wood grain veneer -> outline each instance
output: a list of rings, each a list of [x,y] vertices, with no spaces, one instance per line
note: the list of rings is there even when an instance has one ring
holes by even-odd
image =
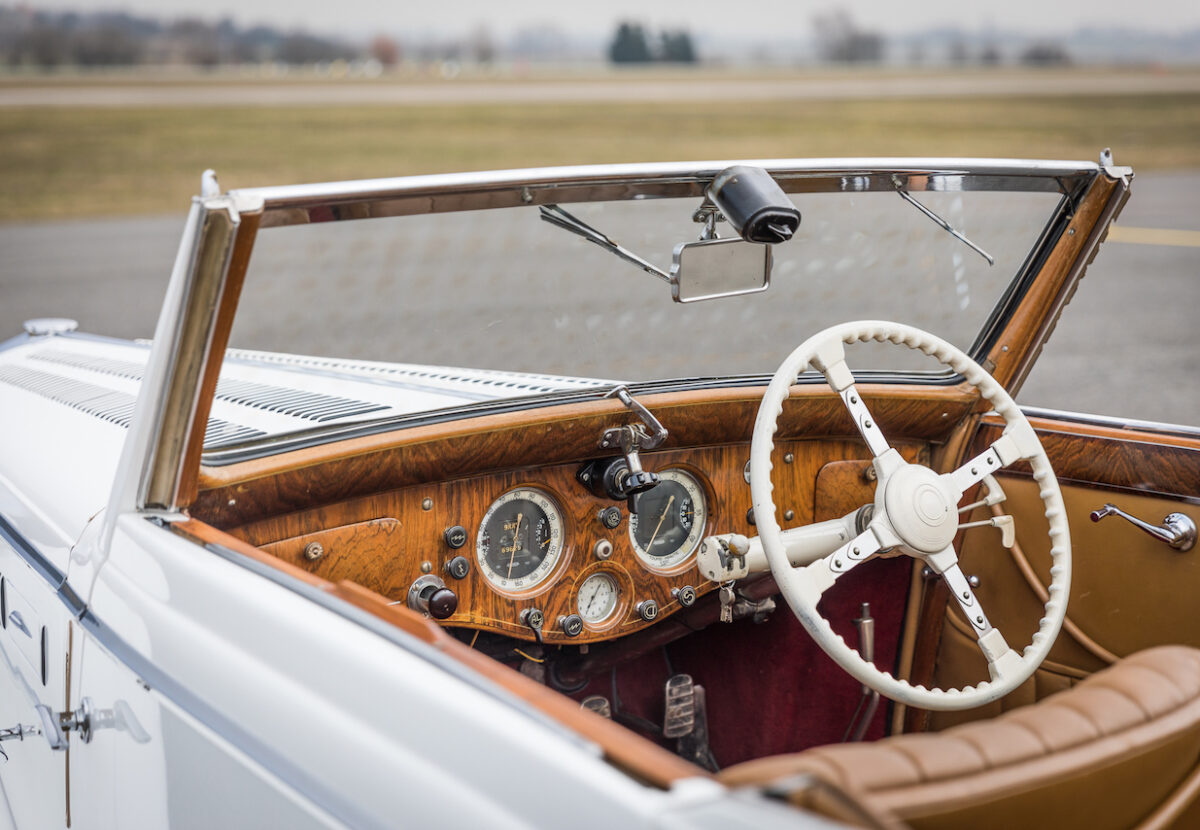
[[[1167,436],[1128,429],[1112,428],[1035,418],[1029,420],[1035,429],[1060,482],[1082,484],[1136,492],[1157,494],[1200,503],[1200,442],[1193,438]],[[975,441],[976,449],[980,451],[1000,435],[1001,425],[989,418],[983,425]],[[1007,473],[1029,474],[1029,465],[1022,463],[1006,469]]]
[[[633,421],[631,413],[613,399],[454,421],[351,439],[223,467],[202,469],[201,491],[189,512],[219,527],[232,527],[313,506],[422,483],[508,469],[536,467],[602,456],[597,440],[605,428]],[[749,442],[763,387],[692,391],[639,397],[671,432],[664,449]],[[859,387],[885,435],[937,443],[944,440],[979,399],[972,387],[863,385]],[[840,399],[824,384],[793,387],[779,420],[778,438],[858,438]]]
[[[594,454],[603,427],[627,421],[628,413],[607,400],[586,404],[417,429],[401,435],[375,436],[222,470],[223,482],[202,494],[192,513],[297,569],[329,582],[352,581],[393,601],[404,601],[411,583],[426,571],[441,576],[459,597],[458,610],[445,624],[493,631],[532,641],[534,633],[519,621],[522,611],[535,606],[545,614],[544,638],[549,642],[584,644],[624,636],[651,626],[636,613],[637,602],[654,600],[663,619],[681,608],[671,592],[688,584],[704,595],[718,586],[701,578],[692,561],[672,573],[653,572],[636,557],[629,536],[627,515],[614,531],[601,526],[596,515],[613,501],[594,496],[574,479],[581,461]],[[646,402],[673,433],[667,448],[642,455],[647,469],[683,468],[696,475],[705,488],[709,509],[707,532],[755,533],[747,518],[752,498],[742,473],[749,456],[749,432],[761,391],[741,389],[646,398]],[[775,453],[777,517],[784,528],[813,522],[819,472],[831,462],[854,461],[857,477],[869,455],[838,398],[826,389],[805,386],[786,403]],[[563,514],[566,538],[557,568],[542,584],[521,595],[501,594],[483,578],[474,552],[479,523],[490,504],[502,494],[521,485],[539,488],[556,500]],[[947,436],[972,410],[976,397],[964,388],[916,387],[885,391],[863,387],[864,397],[885,433],[906,458],[929,458],[929,442]],[[598,570],[613,575],[621,589],[621,606],[608,623],[570,639],[561,631],[559,618],[575,612],[579,584]],[[871,488],[861,481],[854,487],[838,479],[824,489],[846,491],[820,511],[845,507],[844,513],[870,500]],[[471,572],[462,581],[449,577],[445,565],[460,554],[472,561]],[[455,551],[443,539],[445,529],[456,524],[467,529],[467,545]],[[611,541],[614,553],[602,562],[592,554],[599,539]],[[325,553],[313,562],[303,556],[306,545],[320,542]]]
[[[702,595],[719,587],[699,575],[692,560],[673,572],[652,571],[636,555],[629,536],[629,520],[624,504],[597,497],[576,482],[577,463],[496,473],[418,485],[270,518],[231,529],[232,534],[294,566],[331,582],[353,581],[394,601],[404,600],[412,582],[423,574],[423,566],[443,578],[459,597],[458,611],[445,622],[449,625],[488,630],[533,641],[534,633],[519,621],[523,610],[536,607],[545,613],[544,639],[548,642],[592,643],[624,636],[652,625],[636,613],[637,602],[654,600],[661,620],[681,609],[671,591],[689,584]],[[516,487],[534,487],[548,494],[559,506],[565,522],[565,539],[559,565],[542,584],[523,594],[502,594],[485,580],[474,552],[480,521],[492,501]],[[777,518],[783,528],[813,522],[819,474],[832,461],[851,459],[860,482],[838,498],[847,512],[871,499],[871,489],[860,481],[868,453],[861,441],[783,441],[775,450]],[[703,484],[709,509],[706,533],[737,532],[753,536],[755,529],[747,520],[752,498],[742,473],[749,456],[748,444],[643,453],[647,469],[683,468]],[[614,577],[622,593],[618,612],[606,623],[571,639],[560,631],[559,618],[575,612],[578,587],[587,577],[601,571]],[[457,581],[447,574],[447,562],[461,554],[473,563],[468,577]],[[616,503],[622,508],[622,523],[612,531],[598,522],[599,511]],[[469,539],[462,549],[451,549],[443,538],[445,528],[463,525]],[[595,557],[592,546],[602,538],[612,543],[613,554],[603,562]],[[923,451],[924,444],[893,442],[910,459]],[[325,553],[313,562],[303,552],[311,541],[321,543]]]
[[[1128,187],[1101,173],[1093,182],[1075,209],[1067,226],[1049,253],[1028,291],[992,346],[987,358],[993,377],[1014,396],[1053,329],[1061,310],[1070,301],[1083,270],[1076,267],[1087,249],[1097,243],[1107,228],[1106,217],[1120,205],[1112,200],[1124,198]]]

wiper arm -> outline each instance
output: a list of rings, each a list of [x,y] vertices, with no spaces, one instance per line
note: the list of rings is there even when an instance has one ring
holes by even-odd
[[[620,245],[600,231],[592,227],[556,204],[540,206],[541,219],[555,226],[575,234],[597,245],[622,259],[635,265],[646,272],[667,282],[671,282],[670,276],[649,262]]]
[[[967,238],[959,231],[953,228],[949,223],[913,197],[905,190],[898,177],[893,176],[892,180],[897,192],[903,199],[916,207],[925,215],[949,233],[985,258],[990,265],[994,265],[995,259],[987,252]]]

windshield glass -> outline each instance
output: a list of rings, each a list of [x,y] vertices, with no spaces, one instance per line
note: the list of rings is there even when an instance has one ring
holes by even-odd
[[[791,198],[804,217],[795,239],[773,247],[774,266],[769,291],[687,304],[673,302],[669,286],[604,249],[542,220],[535,206],[278,228],[260,233],[231,342],[231,347],[368,360],[633,381],[770,373],[797,343],[828,325],[854,319],[889,319],[916,325],[968,349],[1010,281],[1016,276],[1062,197],[1046,192],[945,192],[917,194],[915,198],[996,259],[994,265],[895,193],[796,194]],[[564,205],[572,214],[667,272],[675,244],[696,240],[704,226],[693,221],[698,199],[658,199]],[[928,369],[903,349],[877,347],[866,359],[856,350],[856,369]],[[720,236],[735,235],[727,223],[717,224]]]

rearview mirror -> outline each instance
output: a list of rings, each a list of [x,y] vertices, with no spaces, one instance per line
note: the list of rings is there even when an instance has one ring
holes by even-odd
[[[670,281],[675,302],[685,303],[765,291],[769,286],[772,263],[771,245],[750,243],[738,238],[723,238],[682,243],[674,249]]]

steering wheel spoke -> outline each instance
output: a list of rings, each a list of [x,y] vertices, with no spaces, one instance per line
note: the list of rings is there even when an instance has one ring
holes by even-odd
[[[879,457],[883,455],[889,450],[890,446],[855,386],[851,385],[839,393],[857,428],[874,457]]]
[[[941,575],[952,595],[973,628],[977,638],[981,638],[993,629],[980,603],[957,561],[945,569]]]
[[[829,561],[831,572],[840,576],[863,562],[883,547],[872,527],[868,528],[824,558]]]
[[[1004,466],[998,453],[993,445],[960,467],[948,474],[951,482],[960,496],[973,486]]]

